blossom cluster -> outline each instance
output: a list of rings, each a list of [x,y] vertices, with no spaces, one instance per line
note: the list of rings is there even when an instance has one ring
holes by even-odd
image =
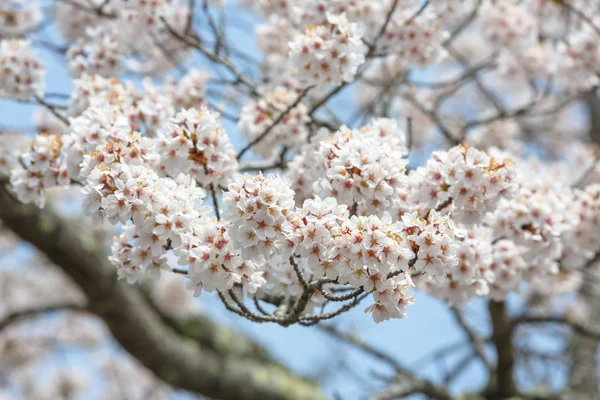
[[[183,236],[183,245],[181,249],[175,249],[175,254],[179,256],[181,265],[189,264],[188,278],[189,276],[188,288],[192,289],[195,295],[199,295],[204,290],[210,292],[217,290],[222,292],[232,289],[233,285],[243,283],[243,290],[245,294],[255,294],[266,282],[263,276],[261,265],[245,259],[240,255],[230,237],[226,226],[220,221],[212,220],[202,224],[198,224],[193,228],[193,233]]]
[[[131,131],[125,126],[121,125],[120,129],[113,130],[115,135],[110,142],[106,142],[84,157],[81,167],[81,176],[85,177],[84,196],[84,212],[98,220],[106,218],[113,224],[119,222],[123,224],[133,218],[143,218],[145,210],[143,206],[144,200],[149,196],[152,189],[150,184],[158,179],[158,175],[147,167],[151,159],[147,153],[145,144],[146,139],[137,132]]]
[[[227,181],[237,169],[238,165],[233,148],[225,132],[219,125],[219,114],[206,108],[198,110],[193,109],[184,109],[173,118],[170,123],[166,124],[160,131],[156,141],[157,151],[161,160],[160,168],[164,170],[167,176],[176,176],[182,173],[191,175],[199,183],[204,186],[223,183]]]
[[[438,22],[438,15],[433,11],[427,10],[422,14],[415,18],[408,17],[404,18],[393,18],[381,41],[381,46],[386,48],[395,55],[394,59],[406,70],[416,65],[422,68],[434,63],[444,56],[442,43],[448,36],[442,25]]]
[[[524,282],[547,279],[557,273],[564,246],[561,235],[567,235],[574,227],[574,221],[568,206],[572,203],[573,197],[572,189],[560,182],[559,176],[548,171],[547,167],[542,166],[540,171],[536,170],[536,163],[522,161],[514,181],[520,186],[511,199],[501,198],[495,211],[487,215],[485,222],[493,229],[493,262],[490,267],[495,276],[490,285],[490,297],[497,299],[505,297],[508,292],[518,290]]]
[[[285,179],[277,176],[248,175],[237,175],[229,186],[227,192],[223,194],[223,202],[226,209],[223,217],[227,222],[230,233],[245,259],[261,262],[267,261],[275,254],[290,254],[286,236],[290,223],[288,219],[295,205],[294,200],[294,193]]]
[[[42,12],[40,4],[35,1],[13,0],[4,0],[0,2],[0,37],[15,37],[23,35],[35,29],[42,19]]]
[[[458,248],[457,241],[463,234],[462,230],[454,226],[453,221],[447,216],[442,216],[433,210],[426,220],[418,217],[417,213],[405,215],[401,221],[392,222],[388,219],[381,219],[375,216],[361,217],[353,216],[342,224],[340,233],[334,240],[337,255],[333,260],[333,267],[339,275],[338,280],[343,283],[347,283],[356,288],[361,287],[368,292],[372,292],[375,303],[367,308],[365,312],[371,312],[376,322],[393,318],[402,318],[406,316],[406,307],[414,302],[408,289],[413,286],[411,275],[423,275],[426,280],[442,279],[446,273],[446,269],[458,263],[457,252]]]
[[[61,154],[61,150],[63,146],[62,137],[59,135],[48,135],[40,134],[33,139],[27,149],[19,156],[24,168],[14,168],[10,180],[16,195],[21,202],[26,203],[33,203],[41,207],[45,202],[45,194],[47,190],[60,187],[65,187],[70,184],[70,180],[66,164]]]
[[[114,224],[119,223],[125,225],[125,231],[113,242],[111,262],[116,266],[119,276],[132,283],[140,281],[145,274],[149,273],[156,278],[160,277],[161,270],[169,269],[166,254],[170,249],[181,263],[188,266],[189,287],[198,295],[204,290],[209,291],[231,289],[234,283],[240,283],[243,278],[249,282],[246,286],[249,293],[253,293],[264,281],[251,262],[246,262],[232,249],[227,230],[217,221],[211,219],[209,211],[203,204],[206,193],[192,176],[182,172],[173,177],[161,177],[155,169],[155,158],[160,156],[154,149],[154,145],[158,145],[161,141],[143,137],[123,124],[110,137],[110,141],[85,156],[82,164],[81,175],[86,177],[84,189],[84,209],[87,214],[97,219],[106,219]],[[193,110],[183,115],[192,117],[200,112]],[[211,124],[196,127],[197,129],[209,129]],[[192,131],[194,122],[190,120],[187,125]]]
[[[298,36],[290,44],[290,64],[298,67],[298,79],[306,87],[315,85],[319,86],[328,85],[338,85],[344,82],[351,82],[360,66],[365,60],[366,48],[362,41],[362,37],[356,24],[349,22],[344,15],[332,15],[327,15],[327,22],[321,25],[310,25],[306,27],[303,35]]]
[[[574,228],[564,232],[561,238],[564,244],[563,253],[561,259],[561,264],[571,270],[580,268],[595,257],[600,250],[600,235],[598,235],[598,230],[600,226],[600,185],[596,184],[592,184],[583,190],[578,190],[575,195],[575,199],[569,205],[569,216],[574,219]]]
[[[484,153],[471,147],[457,146],[446,152],[435,152],[424,167],[420,167],[409,175],[409,184],[403,196],[408,205],[409,209],[414,207],[423,210],[451,205],[453,218],[460,222],[473,223],[480,221],[487,212],[494,210],[501,198],[510,198],[516,187],[514,183],[515,176],[512,159],[508,158],[498,161]]]
[[[544,250],[544,257],[551,257],[551,254],[560,254],[561,250],[560,234],[569,229],[572,223],[568,215],[568,205],[572,199],[572,190],[567,190],[561,185],[554,184],[543,179],[536,179],[528,174],[523,174],[519,179],[520,186],[513,199],[501,199],[494,212],[489,219],[489,223],[494,228],[496,236],[510,239],[520,244],[525,245],[536,251]],[[521,183],[520,179],[529,179],[528,183]]]
[[[258,100],[252,101],[245,105],[241,112],[238,125],[247,138],[249,142],[257,139],[270,127],[269,140],[260,142],[253,147],[253,151],[263,157],[270,157],[283,147],[290,149],[296,149],[306,142],[309,133],[306,124],[310,119],[307,106],[301,103],[292,108],[297,99],[298,95],[293,91],[282,88],[278,88],[267,93]],[[275,125],[275,121],[280,121]]]
[[[405,145],[405,133],[399,129],[395,121],[387,119],[377,119],[371,125],[358,130],[351,130],[347,127],[343,127],[333,135],[320,143],[315,165],[323,167],[323,172],[316,180],[313,188],[316,194],[323,196],[333,196],[343,203],[349,206],[357,205],[361,211],[372,212],[383,209],[390,204],[392,198],[398,189],[404,184],[407,149]]]
[[[513,49],[517,49],[529,46],[537,41],[537,25],[534,16],[530,13],[525,8],[507,1],[498,0],[487,2],[483,5],[481,11],[483,16],[482,25],[482,30],[484,35],[492,44]]]
[[[457,264],[457,240],[465,234],[457,228],[448,216],[442,216],[433,211],[426,220],[419,217],[417,213],[404,215],[401,221],[395,222],[388,218],[382,219],[373,215],[367,216],[350,216],[348,207],[337,203],[333,197],[323,199],[317,197],[305,201],[303,207],[298,209],[292,221],[292,241],[296,244],[295,253],[306,260],[311,275],[318,278],[323,277],[373,293],[375,304],[367,308],[367,312],[372,312],[376,322],[392,318],[406,317],[406,307],[413,303],[409,290],[412,285],[411,274],[422,275],[432,280],[445,276],[446,269]]]
[[[52,11],[52,15],[56,24],[58,30],[67,40],[72,41],[85,37],[87,28],[90,27],[99,26],[102,22],[103,16],[95,12],[90,12],[88,8],[97,9],[103,5],[104,12],[113,12],[113,1],[97,0],[73,0],[69,2],[64,2],[60,1],[56,3]]]
[[[69,70],[72,77],[80,77],[84,74],[93,75],[97,74],[103,76],[115,76],[122,71],[122,63],[124,59],[124,49],[120,42],[116,30],[101,25],[94,28],[87,28],[85,40],[82,36],[76,43],[69,47],[66,56],[69,63]]]
[[[163,74],[172,68],[171,58],[181,62],[188,56],[188,47],[172,36],[171,31],[183,32],[188,20],[187,2],[165,0],[155,1],[95,0],[91,1],[75,0],[71,2],[59,2],[53,12],[59,31],[68,39],[76,41],[68,50],[71,73],[77,77],[85,73],[90,74],[98,73],[108,77],[125,68],[138,73]]]
[[[206,103],[206,84],[211,76],[209,72],[201,69],[192,68],[183,76],[179,80],[171,79],[167,79],[165,83],[165,91],[167,95],[171,100],[177,109],[184,108],[199,108]]]
[[[417,277],[415,281],[417,287],[423,288],[429,294],[435,297],[446,300],[453,305],[464,305],[474,297],[485,296],[490,292],[490,284],[496,281],[495,271],[491,270],[492,262],[492,252],[491,233],[489,228],[477,227],[467,231],[462,241],[458,244],[457,261],[454,265],[450,265],[443,276],[439,276],[435,279],[425,279]]]
[[[313,187],[314,182],[321,178],[326,166],[321,163],[322,159],[318,151],[322,142],[330,136],[330,132],[327,128],[322,128],[311,137],[309,142],[302,147],[298,154],[293,160],[289,162],[285,177],[290,181],[295,194],[295,200],[298,205],[302,205],[305,200],[312,198],[314,194]]]
[[[27,147],[27,141],[22,134],[5,132],[5,133],[0,134],[0,177],[10,176],[11,170],[20,167],[20,159],[22,149]]]
[[[85,75],[75,81],[75,88],[70,99],[69,113],[76,118],[88,108],[105,109],[101,112],[116,117],[121,116],[127,118],[132,129],[154,135],[159,128],[175,115],[174,107],[171,99],[168,94],[161,91],[148,80],[144,80],[142,89],[138,88],[130,82],[123,83],[116,78],[104,78],[98,75]]]
[[[33,97],[42,97],[44,92],[44,84],[45,70],[30,49],[28,41],[16,39],[13,40],[8,39],[4,40],[0,40],[0,97],[7,97],[12,99],[25,101],[29,100]]]

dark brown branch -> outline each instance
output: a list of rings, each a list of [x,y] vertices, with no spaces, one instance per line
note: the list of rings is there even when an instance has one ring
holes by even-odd
[[[492,341],[496,349],[497,355],[496,378],[495,387],[493,388],[494,398],[501,399],[505,399],[510,397],[515,394],[515,387],[513,374],[515,362],[514,359],[514,353],[512,337],[511,322],[504,302],[488,301],[488,307],[493,328]]]
[[[65,311],[82,311],[86,308],[80,304],[69,302],[71,303],[55,304],[42,306],[35,308],[30,308],[12,312],[5,316],[0,322],[0,331],[1,331],[11,325],[26,319],[38,317],[38,316],[54,312]]]

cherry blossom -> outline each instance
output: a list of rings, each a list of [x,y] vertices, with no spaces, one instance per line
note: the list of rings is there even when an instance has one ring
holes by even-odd
[[[344,82],[352,82],[359,66],[364,62],[366,49],[361,40],[361,35],[356,24],[349,22],[345,16],[329,14],[324,25],[310,25],[306,27],[303,34],[298,36],[290,44],[290,64],[300,66],[298,79],[307,87],[314,85],[337,85]]]
[[[33,97],[43,97],[44,89],[45,68],[38,61],[29,47],[29,42],[25,40],[7,40],[0,40],[0,97],[6,97],[18,100],[26,101]]]

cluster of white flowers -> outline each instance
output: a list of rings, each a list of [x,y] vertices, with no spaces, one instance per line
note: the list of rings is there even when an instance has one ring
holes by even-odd
[[[362,287],[373,294],[375,303],[365,310],[372,313],[375,323],[392,318],[404,318],[406,314],[406,307],[414,302],[408,291],[412,283],[411,274],[424,274],[424,281],[442,279],[448,269],[458,264],[457,251],[460,247],[457,243],[457,238],[462,237],[464,232],[454,226],[453,221],[447,216],[441,216],[433,210],[426,220],[419,217],[417,213],[407,214],[400,221],[393,223],[373,216],[365,217],[353,217],[343,226],[341,237],[336,238],[336,243],[340,249],[340,253],[348,261],[341,266],[347,266],[345,273],[340,274],[339,281],[346,282],[355,287]],[[415,271],[408,271],[411,266]]]
[[[402,220],[409,234],[408,238],[411,242],[411,247],[418,248],[417,256],[417,260],[414,265],[414,269],[418,272],[423,272],[433,278],[444,275],[447,267],[452,267],[458,264],[457,252],[460,246],[457,242],[457,238],[461,238],[465,236],[464,229],[457,227],[452,219],[447,215],[442,216],[434,210],[431,210],[426,220],[422,219],[417,212],[403,215]]]
[[[199,108],[206,104],[206,84],[212,75],[207,71],[194,68],[190,69],[180,80],[167,79],[165,83],[165,93],[171,100],[177,109],[184,108]]]
[[[325,170],[317,179],[314,184],[314,192],[324,197],[333,196],[341,203],[351,206],[356,204],[361,212],[371,212],[382,211],[389,204],[397,189],[404,184],[405,176],[405,167],[408,162],[406,158],[407,150],[405,143],[405,133],[399,129],[395,121],[388,119],[379,119],[360,130],[351,130],[344,126],[332,136],[321,142],[318,150],[317,163]]]
[[[17,197],[23,203],[33,203],[41,207],[45,204],[45,193],[49,189],[68,186],[70,182],[66,164],[61,154],[63,144],[61,135],[49,135],[39,134],[31,142],[28,148],[21,154],[20,159],[24,168],[16,168],[12,170],[10,181]]]
[[[402,318],[406,316],[406,309],[413,301],[408,291],[412,282],[408,273],[410,260],[415,258],[409,233],[414,234],[417,241],[420,234],[416,228],[406,227],[400,222],[394,223],[390,220],[382,220],[375,216],[353,216],[349,219],[349,210],[347,206],[338,204],[334,198],[321,199],[317,197],[313,200],[306,200],[303,207],[297,213],[293,222],[293,239],[297,244],[296,252],[306,264],[311,276],[318,278],[324,277],[337,280],[340,284],[348,284],[354,288],[372,292],[376,303],[365,310],[371,312],[376,323],[391,318]],[[430,261],[426,258],[416,263]],[[440,251],[436,256],[444,257]],[[436,236],[432,231],[429,236]],[[436,240],[432,238],[431,243]]]
[[[125,279],[128,283],[133,284],[140,281],[147,271],[155,279],[160,278],[160,270],[166,269],[165,264],[166,258],[159,256],[155,256],[137,247],[134,241],[135,236],[134,232],[133,225],[129,225],[125,228],[125,232],[115,238],[111,246],[111,255],[108,260],[115,266],[118,279]]]
[[[561,83],[568,90],[574,91],[583,90],[588,90],[596,86],[600,83],[598,76],[600,69],[599,65],[600,59],[600,47],[597,40],[598,34],[596,29],[586,24],[569,36],[569,41],[560,43],[557,49],[556,62],[557,76]]]
[[[313,86],[338,85],[344,82],[349,82],[353,81],[359,66],[363,64],[365,60],[366,47],[362,41],[362,36],[356,24],[349,22],[345,16],[329,14],[326,23],[322,25],[310,25],[306,27],[303,35],[299,35],[290,45],[290,64],[299,70],[298,80],[306,87]]]
[[[466,17],[473,12],[476,5],[476,0],[429,0],[429,3],[441,21],[446,26],[456,26],[463,22]]]
[[[490,225],[494,227],[496,237],[502,237],[510,239],[521,245],[526,246],[536,253],[543,251],[545,258],[555,258],[560,255],[561,247],[560,237],[561,233],[569,229],[572,224],[572,219],[568,215],[568,205],[572,200],[572,190],[561,185],[555,185],[527,174],[517,180],[520,186],[513,199],[500,199],[494,212],[489,219]]]
[[[374,291],[373,296],[375,303],[366,308],[364,312],[371,313],[373,320],[377,323],[393,318],[405,318],[407,315],[407,310],[408,306],[414,304],[414,297],[407,292],[414,285],[408,274],[400,274],[388,279],[378,286],[378,290]]]
[[[337,256],[334,238],[340,234],[343,222],[349,218],[349,211],[347,206],[338,204],[335,198],[330,197],[323,199],[317,196],[313,199],[307,199],[301,208],[296,211],[291,220],[292,230],[291,240],[295,248],[295,254],[299,255],[308,261],[308,268],[315,277],[323,277],[334,278],[338,275],[332,269],[332,260]]]
[[[490,267],[490,278],[494,278],[489,283],[490,292],[489,298],[499,301],[504,300],[509,292],[519,292],[523,287],[525,282],[532,282],[538,285],[542,282],[551,282],[556,276],[559,271],[559,267],[556,261],[552,259],[552,255],[545,256],[541,254],[533,255],[528,246],[522,246],[510,240],[502,239],[493,244],[493,261]]]
[[[528,12],[526,8],[505,0],[492,0],[483,4],[480,11],[482,18],[482,31],[487,40],[492,44],[511,49],[516,50],[527,47],[537,43],[537,22],[534,16]]]
[[[510,291],[518,291],[523,281],[523,275],[527,268],[527,262],[523,259],[524,249],[511,240],[501,239],[494,244],[492,256],[493,260],[490,266],[490,270],[494,275],[494,280],[489,284],[490,292],[490,298],[497,300],[503,300]]]
[[[85,178],[84,195],[84,211],[98,221],[106,217],[113,224],[120,222],[124,224],[139,213],[143,217],[142,196],[150,196],[143,189],[151,190],[150,184],[157,180],[159,176],[147,167],[152,157],[147,151],[148,141],[138,133],[123,127],[119,129],[113,129],[113,141],[107,142],[89,154],[84,157],[81,167],[81,176]]]
[[[204,186],[211,184],[225,184],[237,170],[238,165],[235,152],[224,130],[220,127],[219,114],[204,107],[199,110],[193,109],[184,109],[162,128],[156,141],[156,150],[160,156],[160,168],[169,176],[176,176],[180,173],[189,174],[199,183]]]
[[[223,216],[235,244],[239,248],[244,259],[251,260],[257,263],[262,263],[269,260],[274,254],[283,255],[290,255],[293,248],[289,242],[290,219],[292,211],[295,206],[294,195],[287,180],[278,176],[248,175],[236,175],[228,187],[228,191],[223,194],[223,200],[226,210]]]
[[[99,75],[90,75],[84,74],[78,79],[74,80],[74,86],[70,96],[68,114],[75,117],[80,115],[90,107],[92,101],[96,101],[95,98],[103,98],[109,101],[114,98],[120,98],[120,93],[126,89],[118,78],[105,78]]]
[[[345,15],[349,21],[359,24],[366,37],[371,38],[377,34],[381,24],[385,17],[384,13],[390,8],[385,4],[387,1],[354,0],[350,1],[346,0],[306,0],[295,4],[292,20],[295,25],[303,27],[309,25],[321,25],[327,23],[327,14]]]
[[[98,147],[108,142],[118,141],[130,128],[125,117],[120,117],[103,108],[90,108],[81,115],[71,120],[69,131],[69,135],[64,136],[62,151],[65,157],[69,174],[74,180],[79,180],[81,165],[85,155],[92,153]]]
[[[355,287],[365,286],[366,291],[377,290],[378,282],[384,282],[390,272],[408,271],[409,261],[415,257],[410,244],[405,228],[411,228],[399,222],[393,223],[389,220],[382,220],[375,216],[353,216],[343,224],[340,237],[335,238],[337,250],[347,261],[340,263],[338,268],[342,269],[339,279],[341,283],[348,283]]]
[[[172,35],[171,30],[176,31],[180,36],[184,31],[187,25],[189,12],[188,6],[189,2],[178,0],[118,0],[117,5],[119,18],[117,22],[120,34],[120,41],[129,49],[129,53],[136,56],[129,60],[128,68],[138,73],[155,74],[162,74],[173,68],[173,63],[179,63],[186,59],[189,53],[189,47]]]
[[[101,25],[96,27],[87,29],[85,41],[82,37],[73,45],[69,47],[66,55],[69,65],[69,69],[70,75],[77,78],[85,74],[92,75],[96,74],[107,77],[114,76],[121,72],[124,58],[124,50],[119,40],[118,34],[109,26]]]
[[[7,97],[12,99],[25,101],[29,100],[33,97],[42,97],[44,92],[44,85],[45,69],[32,52],[29,47],[29,41],[23,40],[8,40],[0,40],[0,97]]]
[[[26,149],[27,143],[26,137],[20,133],[2,132],[4,133],[0,133],[0,177],[4,177],[9,176],[12,170],[20,166],[19,158],[24,147]]]
[[[561,262],[562,266],[571,270],[584,266],[586,262],[594,258],[600,250],[600,235],[598,235],[600,227],[600,184],[593,184],[582,190],[577,190],[574,201],[569,206],[570,216],[575,219],[574,228],[563,233],[562,239],[564,246]]]
[[[42,21],[42,12],[41,7],[38,1],[32,0],[25,1],[21,0],[0,0],[0,37],[14,37],[26,34],[34,29]]]
[[[409,292],[412,274],[422,275],[426,281],[441,279],[459,263],[458,252],[459,246],[458,241],[464,234],[463,230],[457,228],[448,216],[441,216],[433,210],[427,219],[420,218],[417,213],[405,214],[400,221],[395,222],[388,218],[381,219],[373,215],[349,217],[349,208],[345,205],[339,205],[333,197],[323,199],[316,197],[305,201],[303,207],[295,212],[291,221],[292,232],[288,237],[295,249],[294,253],[306,261],[306,270],[315,278],[326,278],[372,293],[376,303],[368,308],[376,322],[392,318],[403,318],[406,314],[406,307],[413,302]]]
[[[546,170],[536,171],[536,163],[522,161],[515,180],[520,186],[512,199],[501,199],[495,211],[486,218],[486,223],[493,228],[494,243],[493,262],[489,269],[494,273],[494,280],[490,282],[490,296],[495,299],[502,299],[508,292],[518,290],[523,282],[545,279],[557,273],[559,269],[558,261],[561,257],[564,247],[561,235],[569,235],[575,225],[575,220],[571,215],[569,207],[573,200],[572,189],[560,182],[560,178]]]
[[[186,2],[166,0],[155,1],[135,0],[114,0],[107,2],[100,0],[88,1],[76,0],[72,2],[60,2],[54,11],[54,16],[59,30],[67,39],[78,42],[69,48],[68,54],[71,72],[74,76],[79,76],[83,73],[97,73],[108,77],[125,68],[140,73],[162,74],[173,68],[172,60],[182,61],[188,55],[188,47],[171,35],[171,29],[181,33],[187,24],[189,10]]]
[[[102,22],[103,17],[96,12],[92,12],[87,8],[95,9],[99,9],[99,7],[104,6],[103,10],[108,13],[115,11],[112,6],[113,0],[106,1],[104,0],[72,0],[68,2],[58,1],[52,11],[52,15],[58,30],[67,40],[72,41],[85,37],[86,31],[89,27],[99,26]]]
[[[434,279],[427,279],[415,278],[416,287],[422,287],[431,295],[438,298],[447,300],[450,305],[463,305],[475,297],[487,295],[490,290],[488,284],[494,281],[495,274],[490,268],[492,261],[492,254],[491,233],[489,228],[477,227],[468,231],[457,252],[458,263],[452,265],[445,271],[445,275],[441,275]]]
[[[133,130],[142,131],[149,135],[154,135],[159,128],[175,115],[174,107],[170,97],[166,94],[162,93],[154,86],[150,80],[143,80],[143,89],[138,89],[130,82],[122,83],[116,78],[107,79],[97,75],[84,75],[79,79],[75,81],[75,88],[71,96],[71,103],[69,109],[69,113],[74,116],[78,116],[89,108],[106,109],[99,112],[113,115],[112,120],[119,116],[126,118]]]
[[[384,7],[383,3],[366,0],[332,0],[328,1],[318,0],[307,0],[300,2],[253,2],[254,9],[268,16],[268,22],[256,26],[256,39],[257,45],[265,54],[262,70],[268,75],[270,87],[282,86],[292,89],[301,90],[307,86],[307,81],[315,81],[305,76],[311,71],[300,71],[294,64],[287,62],[288,55],[290,48],[288,43],[301,42],[305,45],[312,43],[314,47],[324,45],[329,46],[334,44],[331,40],[323,42],[325,32],[319,29],[316,34],[323,37],[311,41],[304,37],[303,32],[313,30],[319,26],[332,27],[327,16],[345,16],[349,22],[357,25],[356,33],[360,32],[365,39],[370,40],[379,32],[384,16]],[[328,49],[315,48],[311,50],[318,59],[321,53],[323,63],[314,60],[310,61],[312,70],[326,77],[328,71],[318,71],[319,64],[323,68],[334,68],[330,73],[336,73],[335,68],[339,68],[339,62],[346,63],[342,59],[333,61],[330,66],[331,56],[350,50],[357,52],[364,52],[358,47],[357,43],[351,46],[347,44],[341,47],[337,47],[328,54]],[[308,63],[306,55],[302,59]],[[312,33],[307,36],[316,35]]]
[[[296,196],[295,198],[298,205],[302,205],[305,200],[312,198],[314,194],[313,187],[314,182],[321,178],[326,166],[320,164],[321,158],[318,152],[322,141],[326,140],[330,135],[330,131],[325,128],[321,128],[311,138],[309,143],[305,145],[299,153],[288,165],[288,169],[285,175],[291,183]]]
[[[500,199],[509,198],[515,190],[513,161],[507,157],[499,162],[485,153],[471,147],[457,146],[446,152],[435,152],[425,166],[412,171],[409,177],[409,184],[403,197],[406,198],[408,210],[414,208],[424,211],[430,209],[452,204],[452,217],[461,223],[475,223],[481,220],[487,212],[494,210]]]
[[[183,244],[180,249],[176,248],[174,253],[180,257],[180,264],[189,266],[188,278],[189,276],[188,288],[194,291],[195,296],[200,295],[203,290],[210,292],[217,290],[222,292],[231,289],[235,283],[243,283],[243,289],[245,294],[255,294],[266,282],[263,276],[264,272],[252,261],[245,260],[240,256],[239,251],[235,250],[227,229],[222,222],[215,220],[209,220],[202,224],[194,222],[193,234],[182,236]]]
[[[125,224],[125,231],[113,241],[111,261],[116,267],[120,278],[127,279],[130,283],[139,282],[147,272],[157,279],[162,269],[170,269],[166,254],[170,249],[183,265],[188,265],[189,288],[199,295],[202,291],[225,290],[232,288],[234,283],[246,282],[244,287],[247,293],[254,293],[264,282],[261,272],[257,272],[253,263],[245,261],[232,249],[225,226],[209,217],[209,211],[203,204],[207,192],[196,185],[196,180],[190,174],[180,173],[173,177],[162,177],[157,174],[158,166],[156,160],[160,155],[161,143],[164,138],[151,139],[131,130],[124,119],[120,118],[107,129],[100,127],[96,138],[104,137],[103,144],[84,157],[80,174],[85,178],[84,195],[84,211],[96,219],[107,218],[112,224]],[[192,148],[185,144],[185,159],[192,152],[202,152],[214,145],[214,135],[219,134],[218,115],[207,110],[197,111],[192,109],[183,111],[173,122],[172,128],[182,133],[174,141],[191,140]],[[198,182],[216,181],[209,173],[198,178]],[[211,156],[206,165],[213,170],[215,159]],[[183,168],[179,172],[194,173],[192,166]],[[86,117],[97,110],[91,109],[81,116]]]
[[[442,43],[448,36],[446,31],[442,29],[436,14],[433,10],[429,9],[416,18],[408,19],[412,17],[402,13],[400,17],[392,19],[380,43],[382,47],[388,48],[390,52],[397,56],[395,60],[400,63],[406,70],[416,65],[423,68],[438,61],[444,55]]]
[[[250,142],[258,138],[278,120],[278,124],[269,131],[269,139],[259,142],[252,147],[253,151],[264,157],[269,157],[275,154],[283,147],[295,149],[307,142],[308,130],[306,126],[310,119],[306,105],[301,103],[290,109],[295,102],[298,95],[294,92],[280,87],[267,93],[258,100],[252,100],[242,109],[238,125]]]

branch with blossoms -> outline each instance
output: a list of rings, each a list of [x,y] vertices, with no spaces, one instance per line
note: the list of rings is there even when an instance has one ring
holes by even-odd
[[[11,23],[0,29],[0,95],[21,103],[35,102],[48,112],[30,141],[10,135],[0,137],[0,175],[9,176],[11,196],[43,208],[48,192],[81,185],[83,214],[117,228],[109,259],[119,278],[136,285],[167,270],[185,276],[190,293],[214,293],[226,309],[253,322],[311,326],[336,318],[369,300],[365,310],[376,322],[407,317],[415,290],[421,290],[456,308],[475,298],[487,299],[493,329],[491,340],[498,355],[495,366],[486,354],[481,341],[454,307],[454,316],[474,348],[465,363],[479,358],[495,376],[497,398],[519,394],[515,383],[512,327],[521,321],[509,315],[505,298],[526,286],[533,297],[553,306],[551,286],[559,296],[576,293],[587,275],[597,267],[600,242],[597,234],[600,203],[597,157],[588,151],[586,126],[573,123],[582,106],[581,99],[597,91],[600,55],[596,5],[576,2],[445,1],[253,1],[243,6],[260,20],[254,32],[261,59],[239,47],[226,23],[229,10],[221,1],[106,1],[60,0],[50,15],[65,43],[50,43],[36,27],[42,19],[41,7],[17,5],[7,11]],[[44,93],[45,69],[34,49],[45,48],[64,58],[74,85],[64,108],[53,93]],[[415,385],[382,392],[381,398],[437,388],[418,380]],[[581,160],[590,167],[580,175]],[[441,388],[434,397],[449,398]],[[545,161],[530,155],[543,153]]]
[[[312,383],[292,374],[269,356],[264,348],[247,338],[215,324],[206,317],[166,316],[156,303],[138,288],[115,280],[114,268],[108,262],[103,244],[93,233],[76,223],[67,221],[50,207],[40,209],[34,205],[24,205],[11,198],[5,181],[0,188],[0,218],[14,233],[35,246],[79,286],[85,297],[85,302],[75,301],[59,302],[38,308],[31,307],[13,312],[0,320],[0,328],[6,329],[31,316],[68,309],[93,313],[102,319],[119,344],[165,384],[208,396],[229,399],[254,399],[263,398],[308,400],[324,398],[317,387]],[[270,377],[268,383],[259,378],[266,375]],[[231,343],[223,343],[223,338],[228,338]],[[293,394],[288,391],[290,387],[294,388]],[[221,374],[226,369],[230,374]]]
[[[158,111],[145,116],[143,109],[160,105],[155,88],[145,84],[153,99],[129,86],[97,76],[83,75],[72,99],[69,135],[39,136],[22,158],[22,168],[13,173],[12,184],[21,201],[43,204],[45,190],[78,181],[84,185],[86,211],[95,218],[121,224],[127,229],[114,244],[112,258],[121,276],[135,283],[148,270],[158,277],[160,269],[168,269],[165,252],[172,252],[187,269],[190,285],[196,293],[217,290],[229,309],[260,322],[306,322],[302,314],[316,305],[345,300],[356,304],[361,292],[374,293],[377,302],[367,310],[380,314],[376,320],[405,316],[405,307],[413,301],[407,292],[415,275],[429,287],[439,280],[436,276],[454,277],[446,268],[456,265],[455,252],[464,240],[462,230],[454,231],[454,223],[492,225],[482,218],[514,190],[511,162],[498,162],[473,148],[463,147],[436,154],[427,166],[405,175],[406,133],[391,120],[379,119],[359,131],[343,127],[333,134],[309,129],[318,110],[356,79],[360,80],[368,68],[358,69],[376,53],[379,47],[391,52],[393,40],[436,16],[428,1],[407,18],[397,10],[399,2],[393,2],[373,39],[361,38],[356,24],[332,14],[290,42],[290,62],[305,66],[295,79],[296,96],[280,87],[267,92],[219,52],[208,50],[191,29],[192,15],[180,10],[187,21],[183,33],[163,10],[151,8],[151,17],[158,30],[152,36],[167,35],[162,47],[185,51],[191,47],[232,74],[254,97],[241,111],[239,127],[251,140],[236,156],[219,124],[219,115],[206,108]],[[251,149],[263,157],[272,157],[277,149],[296,149],[310,137],[311,142],[290,165],[284,151],[272,169],[289,167],[290,184],[278,178],[235,175],[239,159]],[[243,297],[264,295],[291,297],[289,316],[258,315],[244,306]],[[499,113],[483,122],[469,122],[464,129],[526,114],[540,101],[508,113],[484,87],[477,68],[455,81],[460,84],[470,78]],[[479,5],[446,37],[440,33],[441,44],[468,70],[468,62],[450,46],[482,10]],[[402,95],[431,120],[452,143],[457,141],[438,116],[410,94]],[[106,19],[142,17],[129,8],[105,14],[108,3],[94,8],[77,8]],[[82,71],[107,68],[92,65],[93,50],[71,50],[73,63]],[[490,280],[478,278],[471,282],[475,293],[486,293]],[[328,292],[348,284],[356,295],[336,297]],[[200,84],[207,78],[195,71],[181,84]],[[195,98],[183,99],[182,86],[174,92],[179,104],[193,104]],[[209,193],[216,222],[202,204]],[[309,88],[321,93],[329,84],[334,87],[324,95],[308,98]],[[292,280],[282,294],[277,282],[285,276]],[[223,222],[216,187],[223,188]],[[306,9],[294,27],[313,17]],[[100,101],[76,96],[90,94],[89,83]],[[41,98],[37,87],[37,100],[57,115],[56,110]],[[317,53],[331,47],[330,61]],[[126,109],[147,102],[140,112]],[[329,317],[349,308],[347,303],[339,311],[323,315]],[[310,240],[318,231],[322,236],[314,244]],[[378,151],[366,150],[371,139]],[[232,296],[234,286],[243,292]],[[116,58],[103,60],[110,66]],[[320,317],[306,314],[314,322]],[[370,43],[365,51],[362,41]],[[432,182],[418,182],[424,177]],[[28,62],[38,70],[39,64]]]

